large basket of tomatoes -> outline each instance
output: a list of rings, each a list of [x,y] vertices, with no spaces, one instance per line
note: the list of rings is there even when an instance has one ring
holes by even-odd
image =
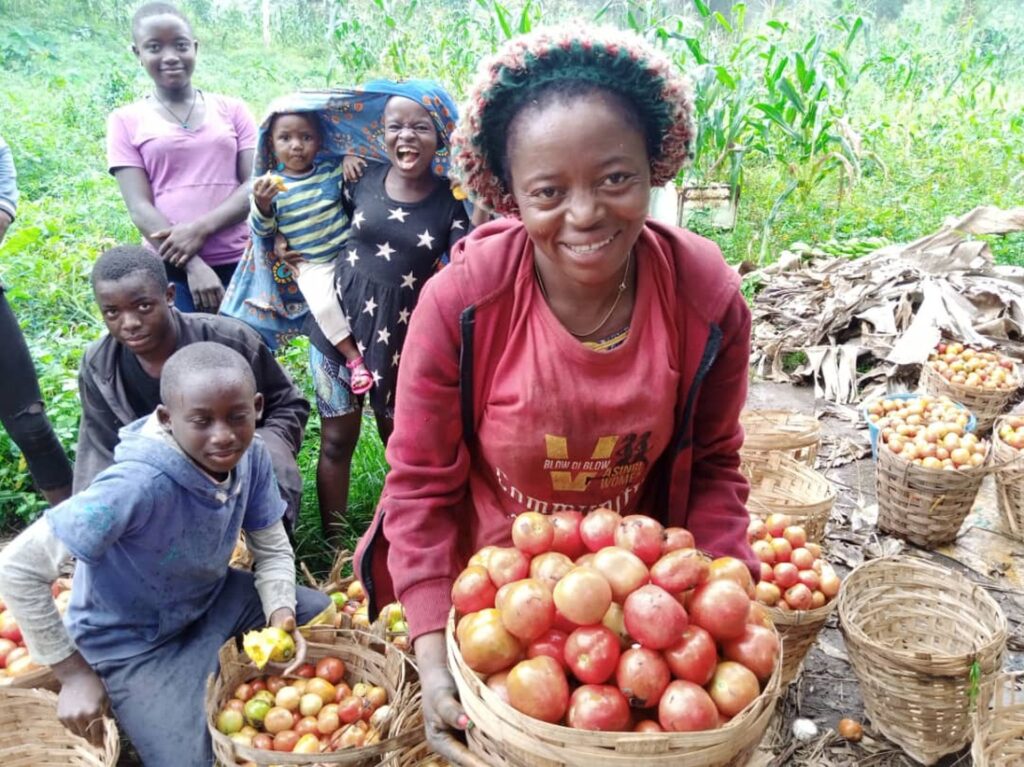
[[[49,667],[38,663],[33,660],[25,643],[19,627],[13,615],[0,598],[0,690],[7,688],[37,688],[55,691],[59,691],[59,682]],[[71,596],[71,579],[63,577],[57,579],[50,588],[58,611],[62,616],[67,609]]]
[[[732,558],[711,559],[695,549],[692,535],[680,528],[664,528],[652,518],[598,509],[583,517],[574,512],[518,515],[512,527],[513,548],[487,547],[476,554],[452,586],[453,610],[447,628],[448,660],[464,707],[473,725],[467,735],[470,748],[495,765],[526,767],[661,765],[684,763],[693,767],[721,767],[744,764],[762,739],[779,693],[781,646],[767,614],[752,600],[753,581],[744,563]]]
[[[206,696],[206,713],[215,755],[222,765],[376,765],[389,752],[409,747],[423,740],[423,729],[412,725],[412,718],[399,716],[409,705],[418,705],[407,656],[387,642],[357,631],[313,626],[308,631],[307,662],[293,679],[261,674],[251,660],[239,650],[232,639],[221,648],[219,674],[209,680]]]
[[[994,426],[992,440],[998,507],[1005,518],[1012,534],[1019,540],[1024,540],[1024,414],[1011,414],[998,419]]]
[[[972,755],[975,767],[1016,767],[1024,763],[1024,672],[1000,673],[994,681],[991,698],[980,702],[976,711],[974,740],[972,746]]]
[[[913,427],[903,436],[894,435],[880,439],[879,455],[876,467],[876,495],[878,506],[878,528],[925,548],[933,548],[955,539],[964,520],[970,512],[987,471],[986,464],[990,450],[989,442],[972,433],[964,433],[958,425],[949,423],[935,423]]]
[[[957,572],[916,558],[893,557],[873,560],[857,567],[845,580],[838,601],[839,623],[868,714],[875,727],[922,764],[933,764],[944,755],[961,749],[972,737],[971,711],[982,690],[990,690],[995,675],[1000,671],[1007,638],[1007,620],[987,591]]]
[[[821,426],[817,418],[803,413],[783,410],[755,410],[751,409],[742,411],[740,419],[744,430],[744,442],[741,453],[746,459],[774,452],[780,452],[811,468],[814,466],[821,439]]]
[[[1018,366],[1013,360],[996,352],[975,349],[958,342],[941,342],[922,367],[920,388],[933,395],[946,395],[961,403],[977,417],[979,433],[987,433],[997,417],[1003,413],[1021,385],[1021,378]]]
[[[119,759],[120,743],[117,727],[111,718],[103,718],[103,744],[98,748],[67,730],[60,722],[57,715],[57,696],[52,692],[44,690],[4,688],[0,692],[0,762],[5,767],[39,767],[43,765],[66,765],[70,767],[113,767]]]
[[[764,518],[774,513],[786,514],[793,520],[793,524],[803,526],[810,541],[819,542],[824,538],[826,525],[836,497],[836,490],[830,481],[820,473],[785,455],[777,452],[742,456],[741,471],[750,481],[750,493],[747,504],[748,510],[759,517]]]

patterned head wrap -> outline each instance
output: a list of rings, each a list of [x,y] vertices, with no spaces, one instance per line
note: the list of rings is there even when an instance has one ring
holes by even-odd
[[[454,172],[476,203],[505,215],[518,216],[518,206],[506,185],[502,166],[509,121],[542,85],[558,81],[582,81],[612,91],[636,107],[651,153],[651,183],[657,187],[673,179],[688,157],[694,134],[691,93],[687,80],[676,71],[671,62],[636,35],[611,28],[575,25],[550,27],[510,40],[500,52],[483,62],[452,140]]]

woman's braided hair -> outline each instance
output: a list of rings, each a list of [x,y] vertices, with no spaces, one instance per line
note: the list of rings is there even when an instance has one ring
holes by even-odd
[[[518,208],[509,188],[506,155],[509,123],[525,108],[535,103],[539,94],[562,88],[609,92],[635,109],[650,157],[652,185],[661,185],[673,179],[688,157],[694,134],[689,84],[662,55],[636,35],[609,28],[576,25],[547,28],[510,40],[498,54],[483,62],[452,140],[455,175],[476,203],[505,215],[518,216]]]

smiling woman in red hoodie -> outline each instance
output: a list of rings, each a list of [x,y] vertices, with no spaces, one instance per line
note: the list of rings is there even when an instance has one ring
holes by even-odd
[[[607,505],[623,514],[642,513],[690,530],[703,550],[756,562],[745,540],[747,483],[737,469],[743,436],[738,418],[747,390],[750,318],[735,276],[714,244],[694,234],[647,220],[650,188],[673,179],[686,157],[692,136],[690,91],[668,62],[633,35],[579,27],[551,29],[513,40],[493,59],[484,63],[453,147],[464,186],[479,202],[506,217],[478,229],[455,248],[452,263],[428,284],[413,315],[398,381],[394,432],[386,452],[391,468],[374,521],[358,548],[359,573],[379,605],[396,595],[405,605],[421,671],[427,734],[434,749],[459,765],[481,764],[450,733],[467,725],[445,665],[444,632],[452,582],[471,553],[487,544],[510,545],[510,520],[523,511],[589,510]]]

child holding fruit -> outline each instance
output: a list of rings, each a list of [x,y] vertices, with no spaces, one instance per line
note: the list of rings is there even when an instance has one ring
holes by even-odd
[[[162,403],[154,414],[124,427],[112,467],[102,471],[88,488],[48,512],[0,552],[0,594],[17,620],[34,659],[50,665],[61,684],[57,715],[71,730],[96,742],[102,735],[101,718],[110,705],[147,767],[211,764],[212,752],[203,714],[206,678],[217,669],[219,647],[233,635],[268,624],[292,634],[297,665],[305,660],[304,640],[295,629],[328,607],[327,596],[295,585],[294,557],[282,521],[285,505],[276,489],[269,456],[254,428],[263,406],[250,366],[238,352],[219,344],[200,342],[179,349],[164,365],[160,383]],[[78,559],[65,628],[50,596],[50,584],[72,557]],[[227,568],[239,531],[244,529],[254,558],[254,574]]]
[[[377,513],[357,552],[358,573],[376,605],[396,595],[404,605],[420,669],[427,736],[434,750],[460,765],[481,764],[452,735],[468,725],[445,665],[445,627],[454,579],[473,552],[488,544],[508,546],[511,519],[528,512],[592,515],[600,507],[690,530],[700,550],[739,558],[756,578],[758,563],[746,540],[748,483],[739,471],[740,423],[748,379],[750,316],[736,278],[714,244],[694,234],[647,220],[650,188],[675,178],[692,141],[692,105],[687,85],[664,58],[632,34],[579,27],[543,30],[512,41],[483,67],[452,145],[456,164],[470,197],[507,217],[480,227],[455,247],[451,263],[427,284],[410,326],[396,396],[395,431],[388,445],[389,472]]]

